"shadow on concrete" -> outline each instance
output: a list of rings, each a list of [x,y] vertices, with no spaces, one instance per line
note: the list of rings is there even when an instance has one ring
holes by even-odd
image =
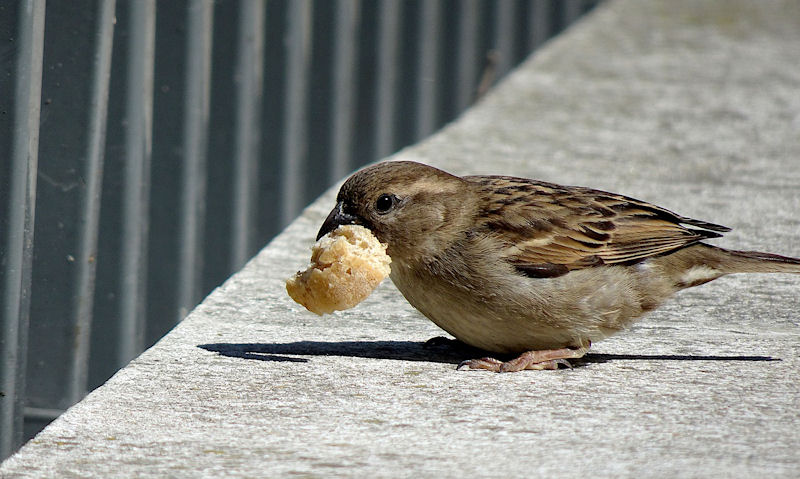
[[[491,354],[456,341],[443,338],[434,338],[426,342],[400,341],[342,341],[338,342],[304,341],[288,343],[215,343],[198,345],[198,347],[228,357],[265,361],[288,362],[306,362],[310,359],[295,356],[337,356],[414,361],[420,361],[459,364],[462,360],[491,355],[500,359],[509,359],[509,356]],[[589,353],[581,359],[570,361],[577,367],[595,363],[603,363],[611,361],[647,360],[652,361],[780,361],[768,356],[671,355],[615,354]]]

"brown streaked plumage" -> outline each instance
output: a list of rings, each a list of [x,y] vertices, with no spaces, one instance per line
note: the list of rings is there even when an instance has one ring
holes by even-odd
[[[529,179],[500,176],[456,176],[416,162],[382,162],[357,172],[343,184],[337,198],[337,205],[320,228],[319,237],[343,224],[360,224],[370,229],[386,247],[392,262],[391,278],[406,299],[429,319],[464,343],[496,353],[523,353],[518,358],[504,363],[490,358],[465,361],[460,367],[508,371],[555,368],[565,360],[582,356],[593,342],[616,333],[681,289],[702,284],[727,274],[745,272],[800,273],[800,260],[766,253],[731,251],[701,243],[730,230],[723,226],[687,218],[657,206],[625,196],[587,188],[563,186]]]

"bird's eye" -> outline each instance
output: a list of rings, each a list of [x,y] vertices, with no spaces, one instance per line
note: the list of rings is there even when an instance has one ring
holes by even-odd
[[[383,194],[378,197],[375,203],[375,210],[379,213],[383,214],[389,212],[395,204],[397,198],[393,195],[387,194]]]

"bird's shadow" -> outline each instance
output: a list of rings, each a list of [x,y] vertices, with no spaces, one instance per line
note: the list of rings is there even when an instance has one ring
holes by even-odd
[[[457,364],[466,359],[471,359],[490,355],[506,361],[514,356],[498,355],[468,346],[455,340],[443,338],[434,338],[426,342],[404,341],[302,341],[287,343],[215,343],[198,345],[198,347],[222,356],[252,360],[279,362],[309,362],[308,356],[331,356],[430,362]],[[765,356],[678,355],[616,354],[588,353],[583,358],[570,360],[573,366],[578,367],[594,363],[603,363],[611,361],[651,360],[666,361],[779,361],[780,359]]]

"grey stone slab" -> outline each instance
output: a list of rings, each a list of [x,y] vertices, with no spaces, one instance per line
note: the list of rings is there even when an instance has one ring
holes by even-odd
[[[388,281],[356,309],[321,318],[305,312],[285,295],[283,279],[305,264],[314,234],[333,201],[334,189],[318,200],[244,268],[214,292],[177,328],[60,418],[0,467],[0,477],[492,477],[589,475],[607,477],[800,477],[800,344],[800,276],[732,276],[683,293],[624,333],[597,344],[587,365],[569,370],[500,374],[454,370],[462,355],[450,350],[425,350],[420,343],[441,331],[414,311]],[[686,215],[731,226],[734,230],[715,244],[800,256],[800,3],[793,1],[611,1],[540,51],[460,120],[426,141],[397,155],[461,173],[513,174],[613,190],[660,204]]]

